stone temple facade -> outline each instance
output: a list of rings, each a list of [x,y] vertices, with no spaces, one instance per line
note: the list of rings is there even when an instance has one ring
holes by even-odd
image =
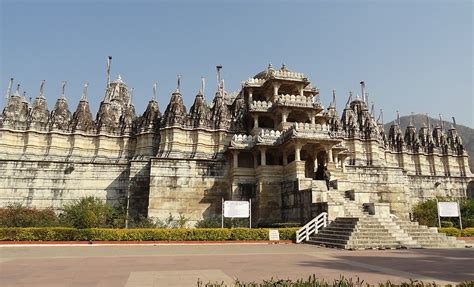
[[[19,202],[29,206],[60,209],[64,204],[91,194],[114,204],[125,204],[131,217],[139,215],[160,218],[181,214],[191,219],[191,223],[201,219],[221,215],[221,199],[245,200],[252,199],[253,222],[263,223],[280,222],[305,222],[321,211],[328,211],[331,218],[345,215],[339,203],[331,201],[325,181],[321,180],[324,166],[331,172],[331,186],[350,194],[357,203],[388,203],[391,213],[406,217],[413,203],[421,199],[437,196],[465,197],[473,188],[473,176],[468,166],[468,156],[454,126],[447,127],[428,122],[418,131],[412,122],[403,132],[396,121],[386,135],[382,123],[369,108],[365,84],[361,82],[361,96],[350,95],[342,112],[335,109],[336,94],[326,109],[319,100],[319,91],[303,73],[290,71],[284,64],[279,70],[270,65],[266,69],[244,82],[239,93],[227,93],[219,75],[217,91],[210,104],[206,102],[203,85],[189,110],[185,107],[179,87],[172,94],[163,114],[154,95],[143,114],[138,117],[131,99],[131,91],[120,77],[113,81],[108,80],[105,96],[95,117],[90,113],[86,84],[81,99],[72,113],[63,91],[52,109],[47,108],[43,82],[38,96],[31,104],[21,93],[19,87],[13,92],[11,80],[6,104],[0,119],[0,205]]]

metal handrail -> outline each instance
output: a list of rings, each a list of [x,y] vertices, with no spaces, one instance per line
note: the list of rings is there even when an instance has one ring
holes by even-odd
[[[317,234],[320,228],[322,227],[326,227],[328,223],[328,216],[327,212],[322,212],[316,217],[310,221],[296,232],[296,243],[300,243],[305,240],[309,240],[310,236],[313,234]]]

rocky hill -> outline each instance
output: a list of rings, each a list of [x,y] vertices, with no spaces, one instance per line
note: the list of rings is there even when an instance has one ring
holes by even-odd
[[[463,141],[464,146],[466,150],[469,155],[469,165],[472,172],[474,171],[474,129],[461,125],[457,124],[457,130]],[[414,123],[417,129],[418,130],[427,120],[426,115],[417,114],[413,116],[414,118]],[[403,131],[404,131],[410,120],[410,116],[404,116],[400,118],[400,124]],[[446,130],[450,128],[453,122],[447,121],[443,121]],[[430,117],[430,121],[433,126],[439,123],[439,119],[435,119]],[[393,122],[393,120],[385,125],[385,130],[387,134],[389,129]]]

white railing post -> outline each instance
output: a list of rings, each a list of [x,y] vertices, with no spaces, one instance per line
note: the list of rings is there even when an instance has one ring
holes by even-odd
[[[296,232],[296,243],[300,243],[304,240],[309,240],[310,236],[313,234],[317,234],[319,230],[320,227],[327,227],[327,217],[328,217],[326,212],[323,212],[313,219],[306,224]]]

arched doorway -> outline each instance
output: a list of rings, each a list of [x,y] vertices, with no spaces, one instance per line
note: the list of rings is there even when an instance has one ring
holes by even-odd
[[[324,166],[326,165],[327,159],[327,155],[325,151],[321,151],[317,153],[317,160],[318,166],[315,173],[315,177],[313,177],[317,180],[324,180]]]

